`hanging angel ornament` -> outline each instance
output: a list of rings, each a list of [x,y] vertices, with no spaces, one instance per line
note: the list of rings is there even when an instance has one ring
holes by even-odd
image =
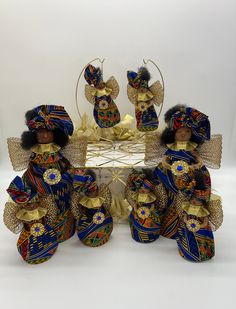
[[[155,110],[155,105],[159,106],[163,103],[164,95],[164,90],[162,84],[158,81],[154,82],[150,87],[149,82],[151,78],[150,74],[146,67],[140,67],[138,72],[130,71],[127,72],[128,83],[127,90],[128,97],[130,101],[135,107],[135,112],[137,124],[137,129],[143,132],[156,130],[158,128],[159,122],[157,114]]]
[[[91,170],[85,172],[87,173],[82,173],[79,171],[75,173],[74,182],[74,191],[72,201],[72,211],[77,222],[77,234],[79,238],[83,244],[92,247],[97,247],[102,245],[106,243],[109,239],[113,229],[113,220],[110,211],[112,200],[112,196],[110,190],[106,184],[97,185],[95,173]]]
[[[154,171],[154,179],[158,185],[163,184],[168,198],[162,214],[161,231],[161,235],[176,240],[179,250],[180,255],[186,259],[192,261],[199,262],[211,259],[215,254],[215,246],[213,232],[221,226],[223,219],[223,214],[220,196],[212,195],[211,181],[210,174],[207,167],[216,168],[220,167],[222,147],[222,139],[221,135],[210,135],[210,123],[206,115],[193,108],[182,105],[178,105],[168,110],[165,116],[165,120],[167,127],[161,135],[155,134],[151,134],[146,137],[146,156],[145,160],[146,164],[158,164]]]
[[[114,101],[117,97],[119,93],[119,86],[116,80],[113,76],[108,79],[107,82],[104,82],[103,77],[102,70],[98,67],[96,68],[90,64],[85,68],[84,77],[88,84],[85,87],[85,96],[88,101],[89,102],[94,105],[94,110],[93,112],[94,118],[99,127],[104,128],[108,128],[113,127],[120,122],[120,114],[117,106]]]
[[[53,226],[53,222],[56,220],[57,214],[57,208],[53,196],[49,194],[42,196],[30,188],[18,175],[11,183],[7,191],[12,199],[5,204],[3,219],[5,224],[9,230],[16,234],[20,233],[17,243],[17,248],[19,253],[26,262],[30,264],[38,264],[46,261],[53,256],[58,246],[58,239],[56,230]]]

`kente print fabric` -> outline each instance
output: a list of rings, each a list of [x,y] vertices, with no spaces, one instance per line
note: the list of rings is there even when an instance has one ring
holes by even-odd
[[[111,76],[105,83],[103,80],[102,72],[100,68],[96,68],[90,64],[86,68],[84,72],[84,77],[88,84],[85,87],[85,96],[88,101],[94,105],[93,115],[96,122],[100,128],[108,128],[113,127],[120,122],[120,114],[118,108],[114,101],[117,97],[119,93],[119,86],[115,78]]]
[[[38,129],[42,129],[42,128],[50,130],[59,129],[63,131],[68,135],[72,135],[73,131],[73,124],[69,116],[65,110],[63,106],[49,105],[41,105],[32,110],[34,114],[32,118],[26,123],[30,131],[37,131]]]
[[[130,204],[130,213],[129,220],[131,235],[134,240],[138,242],[145,243],[149,243],[154,241],[158,239],[160,234],[161,221],[160,220],[160,213],[159,213],[157,196],[153,192],[154,187],[152,183],[148,180],[146,175],[143,173],[133,171],[128,177],[125,196]]]
[[[173,108],[173,112],[167,121],[168,139],[172,135],[174,139],[177,130],[181,128],[191,128],[191,140],[184,142],[174,140],[166,144],[167,148],[162,161],[154,170],[154,177],[156,184],[161,183],[165,188],[168,198],[166,206],[161,215],[161,235],[168,238],[175,239],[181,256],[190,261],[199,262],[211,259],[215,253],[215,247],[213,233],[214,221],[213,217],[222,216],[222,207],[218,208],[218,214],[214,213],[213,207],[219,205],[219,197],[217,203],[212,200],[211,187],[211,180],[209,172],[205,166],[198,150],[200,148],[199,143],[203,143],[210,139],[210,124],[207,116],[192,108],[183,106],[178,106]],[[163,135],[163,141],[167,138]]]
[[[7,202],[4,211],[4,222],[8,229],[15,233],[20,233],[17,243],[17,248],[19,253],[26,262],[30,264],[37,264],[42,263],[50,259],[54,254],[58,246],[58,239],[56,230],[54,228],[52,223],[55,219],[57,215],[57,209],[52,195],[44,195],[44,197],[38,194],[32,193],[32,190],[18,175],[11,183],[7,190],[13,202]]]
[[[22,177],[26,184],[42,195],[49,194],[53,194],[57,208],[57,217],[53,224],[58,236],[59,242],[65,241],[73,235],[75,231],[75,221],[70,210],[72,188],[74,169],[66,158],[58,151],[56,152],[32,153],[29,165]]]
[[[101,184],[98,188],[96,181],[95,174],[90,171],[90,174],[83,173],[79,171],[75,173],[74,182],[74,187],[75,191],[72,202],[72,211],[77,221],[77,233],[78,237],[83,244],[92,247],[97,247],[102,245],[106,243],[109,239],[113,229],[113,220],[110,211],[111,204],[112,198],[110,190],[106,184]]]
[[[151,77],[149,71],[145,67],[141,67],[138,72],[130,71],[127,72],[128,83],[127,90],[128,97],[130,101],[135,107],[135,112],[137,124],[137,130],[144,132],[149,131],[153,131],[157,129],[159,124],[158,116],[157,116],[154,105],[159,106],[163,101],[164,93],[162,85],[159,81],[154,82],[151,86],[148,85]]]
[[[61,147],[54,142],[55,138],[54,133],[57,129],[57,137],[59,131],[58,143],[63,142],[63,139],[68,139],[68,136],[73,134],[73,124],[64,107],[55,105],[40,105],[26,113],[26,123],[30,132],[26,132],[34,142],[34,145],[30,147],[31,153],[29,159],[28,166],[22,177],[25,184],[34,191],[43,196],[49,194],[53,196],[57,209],[57,216],[52,224],[57,236],[59,242],[65,241],[73,235],[75,231],[75,221],[70,209],[71,203],[71,197],[72,185],[74,174],[74,168],[67,159],[63,156]],[[48,143],[40,144],[37,138],[37,134],[42,129],[46,130],[46,132],[52,132],[54,137],[52,142]]]

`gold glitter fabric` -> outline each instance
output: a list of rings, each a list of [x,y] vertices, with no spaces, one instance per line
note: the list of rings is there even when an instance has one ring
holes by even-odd
[[[79,136],[75,138],[74,137],[70,139],[68,144],[63,148],[61,149],[61,153],[69,160],[72,165],[77,166],[85,166],[87,150],[87,137],[83,136]],[[21,146],[21,139],[12,137],[7,139],[8,149],[9,155],[14,171],[19,171],[23,170],[27,168],[30,160],[31,150],[24,150]]]
[[[158,208],[161,213],[165,208],[167,204],[168,198],[167,193],[163,184],[161,183],[160,183],[154,187],[154,192],[157,197],[158,204]]]
[[[75,219],[76,218],[78,220],[81,214],[81,207],[79,205],[79,201],[82,197],[83,196],[82,194],[75,191],[73,191],[71,198],[71,211]]]
[[[21,140],[20,138],[16,138],[12,137],[7,139],[8,149],[9,155],[14,171],[20,171],[26,169],[28,165],[30,159],[31,151],[29,150],[24,150],[21,146]]]
[[[222,225],[223,221],[223,213],[222,204],[220,196],[213,194],[211,194],[211,198],[207,208],[210,214],[208,218],[210,222],[212,230],[215,231]]]
[[[167,149],[167,148],[161,145],[160,140],[160,132],[148,132],[150,133],[146,133],[145,140],[145,157],[144,161],[146,165],[156,165],[161,162],[164,156]]]
[[[63,156],[67,158],[73,166],[77,167],[80,166],[85,166],[87,150],[87,137],[83,136],[81,136],[74,138],[74,137],[70,139],[70,140],[66,147],[62,148],[62,152]]]
[[[207,167],[216,169],[220,168],[221,163],[222,151],[222,135],[218,134],[216,135],[212,135],[211,139],[210,140],[205,142],[201,145],[199,146],[198,151],[199,154],[203,161],[203,162]]]
[[[210,140],[206,141],[197,148],[198,153],[199,157],[203,160],[203,164],[210,168],[219,168],[221,164],[222,150],[222,135],[216,134],[217,135],[212,135]],[[160,144],[160,132],[146,133],[145,142],[145,164],[150,165],[157,165],[162,159],[164,155],[167,148]]]
[[[34,221],[39,219],[39,217],[32,217],[32,211],[37,210],[37,207],[33,209],[27,210],[27,208],[23,207],[28,205],[20,205],[13,202],[7,202],[5,205],[4,211],[3,218],[4,223],[9,230],[16,234],[20,233],[23,228],[23,223],[27,221],[28,223],[30,215],[32,220],[29,221]],[[44,209],[45,217],[44,215],[45,221],[45,223],[51,224],[55,219],[57,216],[57,208],[52,195],[46,195],[40,198],[39,208],[40,210]],[[35,211],[34,215],[38,215],[38,211],[37,214]],[[28,211],[28,216],[27,214]]]
[[[19,205],[13,202],[7,202],[5,205],[3,216],[3,221],[6,227],[12,232],[16,234],[20,233],[23,227],[23,223],[16,217],[16,213],[21,209],[22,209]]]

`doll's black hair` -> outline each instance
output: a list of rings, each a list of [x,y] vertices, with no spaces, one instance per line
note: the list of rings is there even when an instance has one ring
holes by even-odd
[[[175,130],[171,130],[170,128],[165,128],[161,135],[160,140],[161,140],[161,144],[164,145],[170,144],[175,142]],[[168,123],[171,119],[172,115],[179,111],[183,108],[187,108],[185,107],[187,106],[178,104],[178,105],[175,106],[171,108],[165,113],[164,118],[165,122]],[[192,134],[190,141],[199,144],[203,143],[201,142],[199,142],[199,140]]]
[[[139,70],[140,75],[140,79],[148,81],[151,79],[151,76],[149,72],[146,67],[140,67]]]
[[[86,175],[89,175],[93,177],[94,181],[96,180],[96,174],[93,170],[89,169],[87,170],[86,171]]]
[[[200,170],[196,170],[194,173],[194,178],[196,182],[195,189],[200,190],[206,190],[205,178],[203,172]]]
[[[150,182],[154,182],[153,174],[153,170],[149,168],[144,168],[143,167],[142,172],[145,176]]]
[[[36,132],[26,131],[22,133],[21,138],[21,145],[23,149],[28,150],[32,147],[37,144]],[[54,143],[60,146],[61,147],[65,147],[69,140],[69,138],[67,134],[63,131],[59,129],[54,129],[56,130],[53,130],[54,139]],[[33,110],[29,110],[31,111],[27,111],[25,115],[26,121],[27,122],[33,118],[37,115]]]

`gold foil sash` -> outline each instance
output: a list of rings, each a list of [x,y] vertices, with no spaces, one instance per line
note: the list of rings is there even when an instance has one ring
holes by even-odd
[[[200,218],[208,216],[210,214],[208,210],[202,206],[192,204],[189,202],[183,202],[181,208],[189,215],[193,215]]]
[[[84,196],[80,199],[79,203],[83,206],[90,209],[97,208],[101,207],[103,204],[105,200],[103,197],[96,197],[94,198],[86,196]]]
[[[40,207],[37,208],[33,210],[29,210],[22,208],[24,209],[19,210],[16,214],[17,219],[22,220],[20,221],[30,222],[36,220],[38,220],[42,218],[46,215],[48,210],[44,208]]]
[[[118,141],[133,140],[141,138],[142,134],[138,130],[134,128],[135,126],[135,122],[134,118],[130,115],[126,114],[119,124],[111,128],[102,129],[96,125],[95,120],[89,121],[87,114],[82,115],[82,122],[80,127],[75,131],[74,136],[76,138],[83,136],[87,137],[89,142],[96,142],[102,140],[102,139],[112,141]]]
[[[150,193],[139,193],[137,197],[137,202],[140,203],[151,203],[155,201],[156,200],[156,196],[154,194]]]
[[[38,144],[32,147],[31,150],[33,152],[38,154],[51,153],[55,153],[57,152],[62,148],[54,143],[50,143],[48,144]]]

